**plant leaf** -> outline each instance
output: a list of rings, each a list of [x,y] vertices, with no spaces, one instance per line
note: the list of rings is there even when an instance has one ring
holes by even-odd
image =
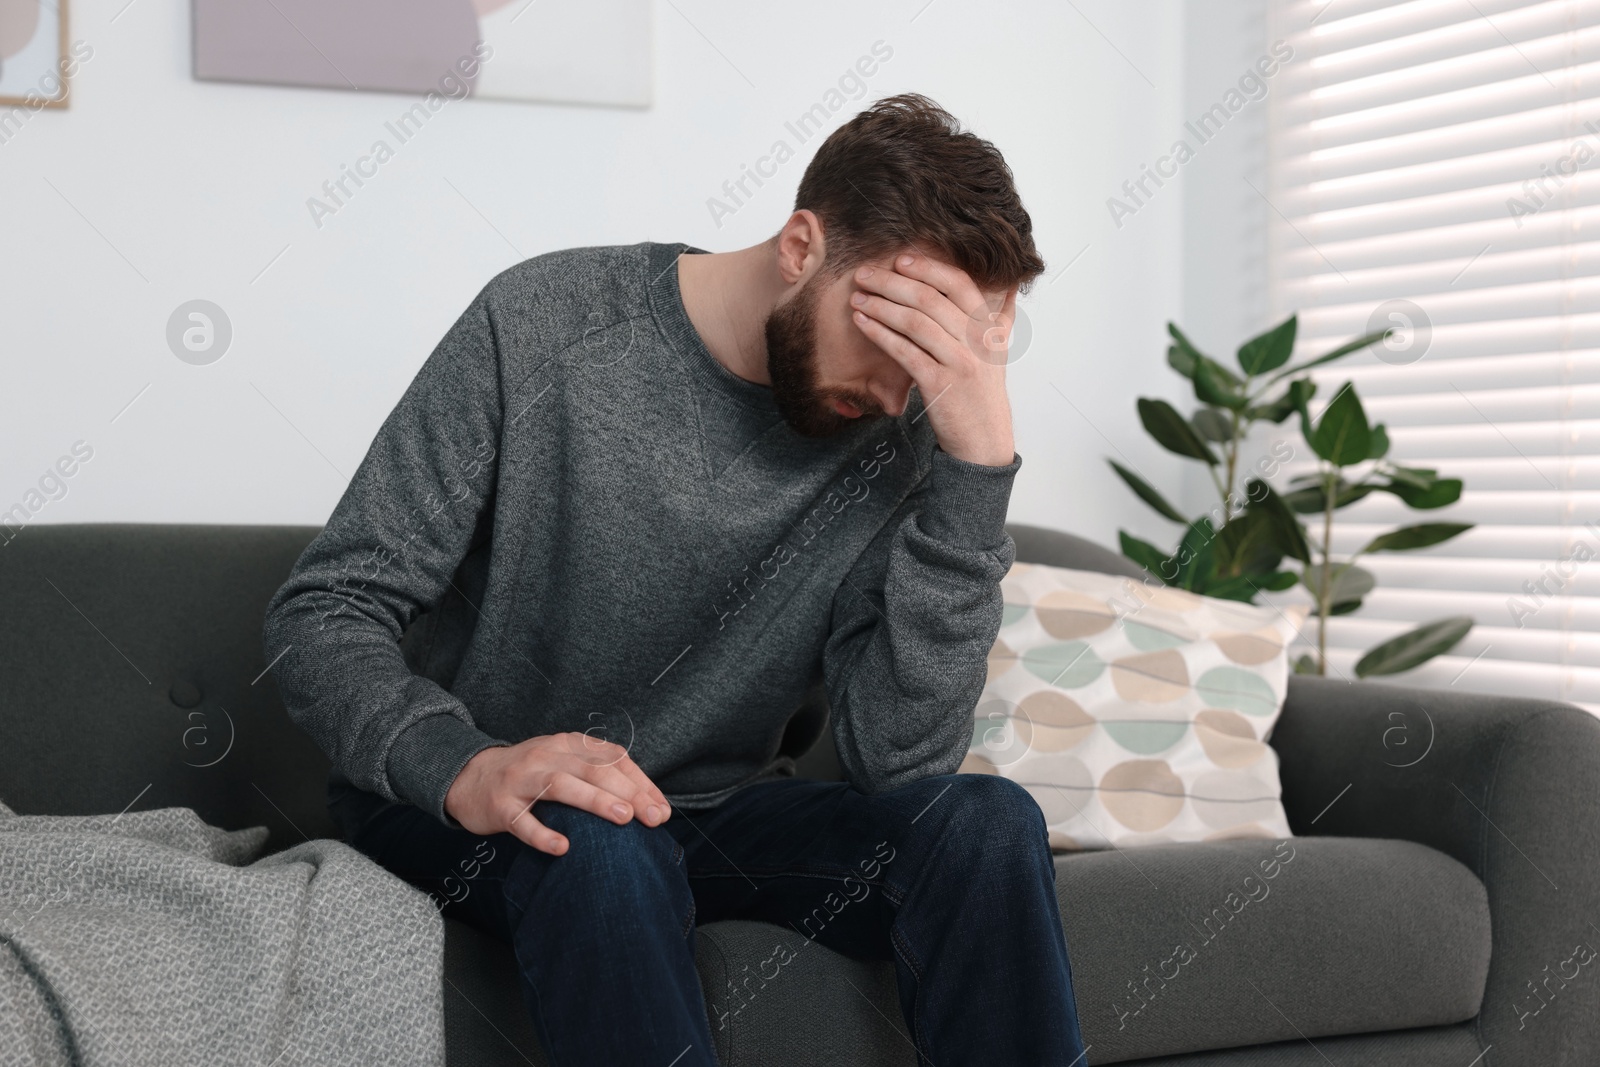
[[[1314,487],[1305,489],[1295,490],[1283,495],[1285,502],[1296,514],[1317,514],[1323,511],[1324,507],[1323,496],[1319,489]]]
[[[1201,459],[1214,467],[1219,459],[1176,410],[1164,400],[1145,398],[1138,398],[1137,409],[1144,428],[1160,445],[1173,453],[1190,458]]]
[[[1362,678],[1395,674],[1413,668],[1451,649],[1462,640],[1473,627],[1475,621],[1469,616],[1452,616],[1427,623],[1383,643],[1368,651],[1356,664],[1356,674]]]
[[[1189,421],[1202,438],[1218,443],[1227,443],[1233,439],[1233,432],[1231,420],[1215,407],[1202,407],[1196,411]]]
[[[1169,321],[1167,325],[1168,332],[1174,342],[1174,346],[1180,350],[1180,359],[1186,362],[1208,360],[1215,362],[1199,350],[1174,322]]]
[[[1294,673],[1298,675],[1318,675],[1316,659],[1310,654],[1304,653],[1296,659],[1293,665]]]
[[[1358,599],[1356,600],[1337,602],[1330,605],[1329,612],[1329,617],[1349,614],[1355,612],[1362,606],[1362,601]]]
[[[1266,483],[1256,478],[1250,478],[1246,485],[1248,504],[1246,509],[1260,511],[1266,518],[1273,546],[1283,554],[1304,563],[1310,563],[1310,549],[1299,521],[1282,498]]]
[[[1189,519],[1168,502],[1161,494],[1142,477],[1113,460],[1107,460],[1115,471],[1134,492],[1146,503],[1166,518],[1182,524],[1187,524]]]
[[[1201,402],[1234,410],[1243,409],[1248,403],[1248,399],[1241,389],[1242,383],[1228,381],[1224,375],[1232,376],[1221,365],[1203,357],[1195,366],[1194,382],[1195,394]]]
[[[1200,590],[1205,596],[1254,604],[1254,598],[1263,587],[1248,576],[1239,576],[1232,578],[1224,579]]]
[[[1248,377],[1275,370],[1287,362],[1293,350],[1297,328],[1297,315],[1292,315],[1284,322],[1247,342],[1238,351],[1237,356],[1239,364]]]
[[[1326,509],[1327,503],[1326,495],[1319,480],[1313,478],[1314,484],[1294,490],[1283,497],[1293,511],[1300,514],[1320,514]],[[1341,477],[1336,484],[1334,508],[1341,508],[1358,501],[1379,487],[1371,483],[1352,483]]]
[[[1299,578],[1293,571],[1277,571],[1266,574],[1246,574],[1219,580],[1201,591],[1207,596],[1255,604],[1255,597],[1262,591],[1282,591],[1293,587]]]
[[[1167,575],[1163,574],[1162,567],[1167,557],[1165,553],[1151,544],[1127,533],[1119,530],[1119,539],[1121,550],[1123,555],[1146,569],[1150,574],[1163,582],[1167,582]]]
[[[1461,479],[1437,479],[1424,488],[1392,480],[1389,484],[1375,486],[1379,489],[1394,494],[1410,507],[1420,510],[1434,509],[1452,504],[1459,500],[1463,485]]]
[[[1177,577],[1170,584],[1192,590],[1210,583],[1215,574],[1215,531],[1208,516],[1200,516],[1191,522],[1176,552],[1167,562],[1175,565]]]
[[[1281,570],[1266,576],[1264,580],[1258,583],[1263,590],[1274,591],[1284,591],[1293,587],[1300,578],[1294,571]]]
[[[1193,367],[1205,357],[1180,330],[1175,323],[1169,321],[1167,325],[1168,332],[1173,341],[1173,345],[1169,350],[1169,363],[1186,376],[1192,378],[1194,373]]]
[[[1375,537],[1362,549],[1362,553],[1385,551],[1402,551],[1431,546],[1450,539],[1472,528],[1473,524],[1451,523],[1427,523],[1403,527]]]
[[[1199,364],[1209,364],[1218,377],[1229,386],[1238,387],[1242,385],[1242,380],[1219,362],[1199,351],[1174,323],[1168,322],[1168,331],[1178,352],[1175,358],[1169,348],[1169,362],[1187,377],[1194,377],[1194,367]]]
[[[1335,563],[1331,568],[1332,584],[1330,603],[1335,606],[1354,601],[1358,607],[1360,600],[1376,588],[1376,579],[1371,573],[1357,566]],[[1320,589],[1326,564],[1318,563],[1307,565],[1301,578],[1302,583],[1315,599],[1320,598]]]
[[[1279,543],[1281,536],[1276,522],[1268,512],[1247,502],[1245,510],[1231,518],[1217,533],[1217,570],[1220,577],[1230,580],[1235,577],[1262,578],[1276,571],[1285,553]]]
[[[1324,364],[1343,357],[1385,339],[1390,331],[1395,328],[1391,327],[1379,332],[1364,335],[1345,344],[1329,352],[1297,365],[1285,367],[1269,379],[1274,381],[1287,377],[1313,367]]]
[[[1385,426],[1381,423],[1371,427],[1368,450],[1367,459],[1372,460],[1381,458],[1389,451],[1390,443]]]
[[[1246,409],[1246,416],[1252,419],[1266,419],[1280,425],[1287,417],[1303,407],[1315,393],[1317,386],[1310,378],[1302,378],[1291,381],[1285,391],[1276,398],[1262,405],[1254,406]]]
[[[1386,471],[1391,480],[1412,486],[1418,489],[1428,489],[1438,481],[1436,469],[1412,468],[1391,464]]]
[[[1339,467],[1349,466],[1363,461],[1367,458],[1371,434],[1365,413],[1352,383],[1347,382],[1323,411],[1313,433],[1308,435],[1308,442],[1318,456]]]

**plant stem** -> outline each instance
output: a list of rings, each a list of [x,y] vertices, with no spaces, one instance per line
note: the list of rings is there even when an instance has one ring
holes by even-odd
[[[1331,535],[1338,483],[1338,468],[1330,465],[1323,478],[1325,501],[1324,526],[1321,550],[1322,562],[1318,595],[1318,674],[1325,677],[1327,663],[1326,640],[1333,585],[1331,569]]]
[[[1239,413],[1237,409],[1230,409],[1230,437],[1227,455],[1227,466],[1226,489],[1223,499],[1223,509],[1224,523],[1231,518],[1232,498],[1237,470],[1237,462],[1239,450]]]

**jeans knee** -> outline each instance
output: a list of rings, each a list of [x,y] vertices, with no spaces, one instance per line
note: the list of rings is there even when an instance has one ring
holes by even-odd
[[[1041,808],[1026,788],[1011,780],[993,775],[963,773],[945,776],[935,791],[943,790],[928,814],[944,809],[937,821],[939,838],[948,855],[978,863],[991,862],[1005,854],[1025,854],[1039,850],[1048,851],[1048,832]]]
[[[533,812],[541,823],[567,837],[568,851],[557,857],[525,847],[507,882],[508,900],[523,911],[536,891],[547,897],[561,896],[567,907],[612,914],[644,910],[663,903],[677,908],[690,893],[682,865],[682,848],[663,827],[651,828],[636,820],[619,825],[588,812],[563,804],[546,802]]]

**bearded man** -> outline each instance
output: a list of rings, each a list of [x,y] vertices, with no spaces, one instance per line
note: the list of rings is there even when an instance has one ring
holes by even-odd
[[[1003,610],[999,584],[1015,559],[1004,517],[1017,468],[1004,365],[1016,298],[1044,269],[1010,171],[999,152],[923,96],[882,99],[828,137],[808,166],[782,230],[756,246],[717,254],[666,242],[576,249],[533,257],[492,279],[441,341],[380,429],[345,495],[267,609],[264,644],[289,712],[333,760],[329,805],[351,844],[513,948],[535,1028],[553,1064],[712,1067],[712,1030],[738,1005],[703,992],[694,961],[695,925],[733,918],[776,922],[851,958],[894,961],[902,1012],[921,1063],[1078,1064],[1083,1054],[1044,818],[1023,787],[993,775],[959,773]],[[797,778],[794,762],[824,730],[821,717],[795,714],[819,685],[844,781]]]

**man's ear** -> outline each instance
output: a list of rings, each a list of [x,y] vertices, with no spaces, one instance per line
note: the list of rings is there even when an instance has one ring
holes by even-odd
[[[808,209],[799,209],[793,213],[777,236],[777,265],[784,282],[791,285],[820,270],[825,257],[825,243],[821,221],[815,213]]]
[[[986,312],[997,312],[1005,316],[1009,319],[1013,318],[1015,310],[1015,304],[1019,289],[1015,285],[1004,291],[992,291],[982,293]]]

